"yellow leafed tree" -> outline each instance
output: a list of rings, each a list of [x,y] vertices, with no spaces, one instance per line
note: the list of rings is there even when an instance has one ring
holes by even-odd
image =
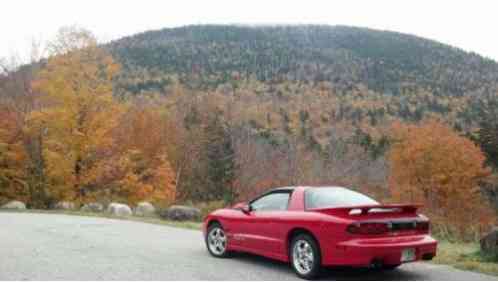
[[[112,79],[119,69],[119,66],[108,53],[97,46],[95,38],[88,31],[76,29],[62,29],[57,40],[51,45],[54,52],[38,75],[33,83],[33,89],[44,94],[47,106],[42,110],[33,112],[30,118],[43,125],[46,130],[46,141],[44,152],[48,174],[52,182],[52,197],[59,199],[82,200],[91,185],[90,180],[94,178],[91,174],[106,156],[107,148],[111,147],[113,142],[111,132],[115,126],[121,111],[120,106],[113,101],[112,90]]]

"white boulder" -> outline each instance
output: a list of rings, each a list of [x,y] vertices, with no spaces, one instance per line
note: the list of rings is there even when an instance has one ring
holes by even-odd
[[[112,215],[119,216],[130,216],[132,215],[132,211],[130,207],[128,205],[120,203],[110,203],[108,207],[107,212]]]
[[[11,201],[1,206],[1,209],[19,210],[25,210],[26,208],[25,204],[23,202],[17,201]]]
[[[154,206],[151,203],[147,202],[142,202],[138,203],[136,208],[135,209],[135,215],[138,216],[152,216],[155,214],[156,210]]]

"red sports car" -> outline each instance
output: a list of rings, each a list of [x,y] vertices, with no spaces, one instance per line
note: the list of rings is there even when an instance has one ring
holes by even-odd
[[[419,260],[431,260],[436,254],[437,242],[430,235],[428,218],[417,213],[417,205],[383,205],[360,193],[340,187],[285,187],[271,190],[247,203],[240,203],[231,208],[216,210],[206,217],[203,226],[205,240],[209,253],[216,257],[226,257],[233,251],[242,251],[256,254],[290,263],[298,276],[307,279],[312,279],[319,275],[322,266],[345,266],[372,267],[384,269],[393,269],[404,263]]]

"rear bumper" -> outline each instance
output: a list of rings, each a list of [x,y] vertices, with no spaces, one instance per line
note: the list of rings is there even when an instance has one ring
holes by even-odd
[[[405,262],[400,261],[403,250],[408,249],[415,249],[415,259],[407,262],[422,260],[430,260],[436,255],[437,245],[437,241],[429,235],[414,235],[408,236],[388,238],[362,239],[354,239],[338,243],[328,254],[324,254],[323,265],[343,265],[364,267],[372,265],[373,262],[388,265],[397,265]]]

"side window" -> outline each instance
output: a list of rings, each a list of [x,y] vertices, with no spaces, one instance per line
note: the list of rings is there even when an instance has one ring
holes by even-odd
[[[252,210],[257,211],[278,211],[287,210],[288,204],[290,197],[290,193],[272,193],[262,197],[252,202],[251,205]]]

